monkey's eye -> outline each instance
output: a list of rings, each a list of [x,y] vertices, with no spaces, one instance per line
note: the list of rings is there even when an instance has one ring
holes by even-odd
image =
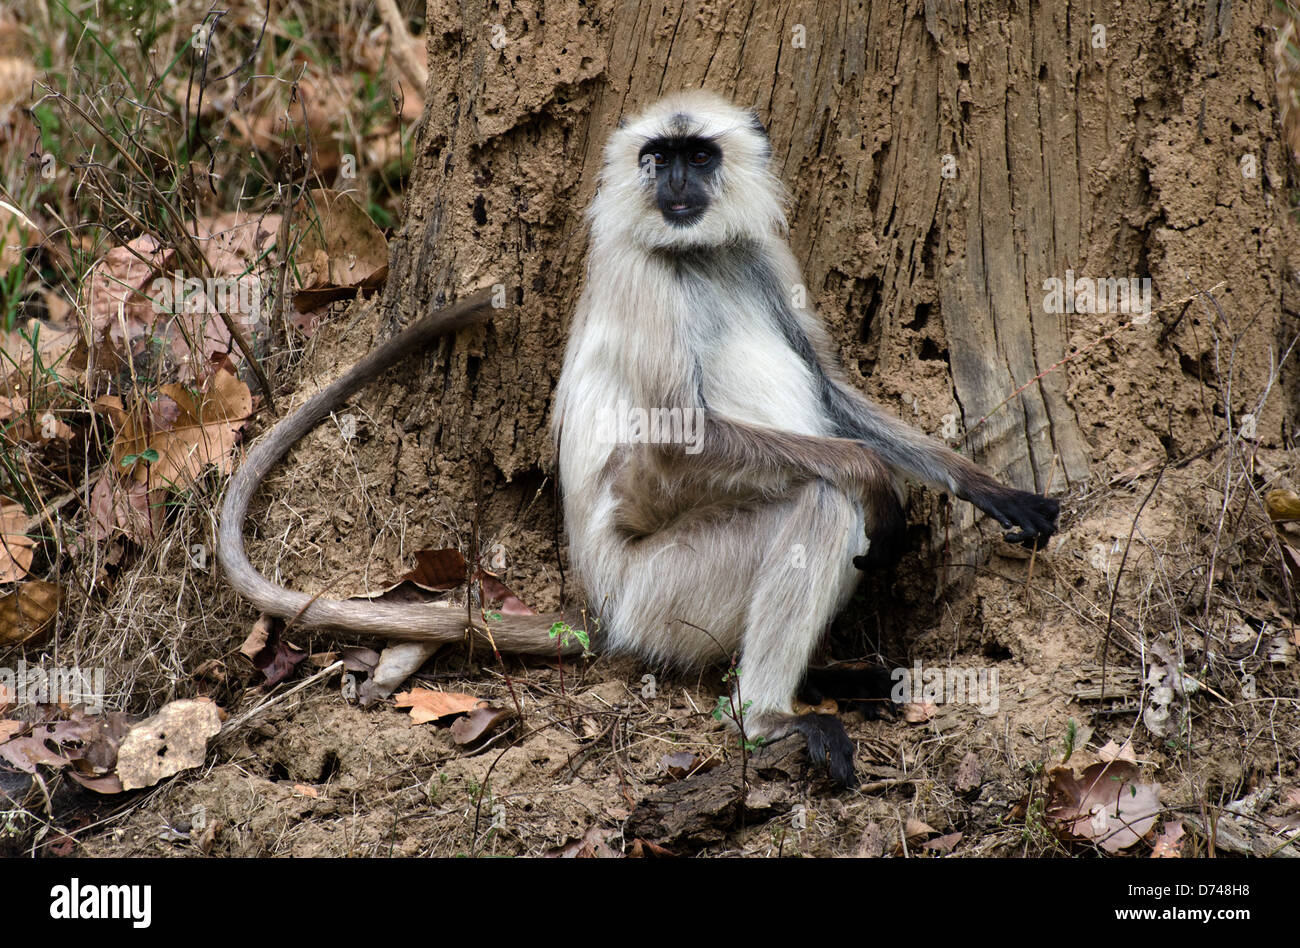
[[[701,150],[694,153],[690,158],[690,164],[697,166],[702,166],[708,164],[712,157],[709,152]]]
[[[668,162],[666,156],[661,153],[655,152],[653,156],[654,165],[658,168],[662,168],[666,166]]]

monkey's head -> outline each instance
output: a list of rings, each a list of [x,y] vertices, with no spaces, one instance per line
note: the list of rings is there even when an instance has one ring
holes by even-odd
[[[771,148],[764,128],[754,112],[739,108],[714,93],[700,91],[677,94],[660,100],[639,115],[621,123],[606,145],[599,190],[589,210],[595,240],[628,240],[645,249],[685,249],[714,246],[745,238],[760,238],[784,231],[783,190],[770,168]]]

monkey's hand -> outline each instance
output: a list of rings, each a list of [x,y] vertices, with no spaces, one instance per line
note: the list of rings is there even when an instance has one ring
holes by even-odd
[[[1037,549],[1043,548],[1050,537],[1056,532],[1060,508],[1059,500],[1038,494],[1013,489],[994,483],[995,489],[989,489],[969,498],[977,507],[999,522],[1001,526],[1009,531],[1003,536],[1006,541],[1025,545]]]

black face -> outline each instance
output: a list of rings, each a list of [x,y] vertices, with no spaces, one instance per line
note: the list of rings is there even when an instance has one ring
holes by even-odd
[[[643,146],[639,154],[641,171],[654,182],[656,203],[666,221],[673,226],[691,226],[702,216],[710,201],[709,186],[721,166],[722,153],[716,143],[706,138],[654,138]]]

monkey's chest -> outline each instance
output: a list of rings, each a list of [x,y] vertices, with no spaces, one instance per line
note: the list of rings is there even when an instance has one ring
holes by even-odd
[[[701,364],[701,392],[709,411],[732,419],[805,434],[825,434],[825,426],[818,377],[775,330],[753,324],[743,329],[726,329]]]

